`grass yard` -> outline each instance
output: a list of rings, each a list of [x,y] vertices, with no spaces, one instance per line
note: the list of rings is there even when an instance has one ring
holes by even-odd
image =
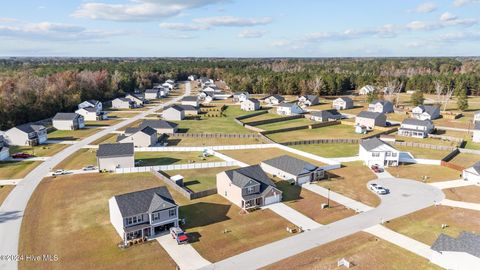
[[[85,138],[101,130],[97,128],[85,128],[87,129],[71,130],[56,130],[52,132],[48,133],[48,139],[55,140],[77,140]]]
[[[213,139],[209,138],[172,138],[167,140],[168,146],[205,146],[228,145],[232,145],[255,144],[264,144],[265,142],[264,140],[256,138],[234,138],[236,139],[228,138],[217,138]]]
[[[110,126],[118,123],[122,121],[124,121],[120,119],[115,118],[113,119],[102,120],[94,121],[85,121],[85,125],[87,126],[96,127],[101,127]]]
[[[323,157],[330,158],[345,157],[354,156],[358,155],[359,147],[357,144],[347,144],[336,143],[332,144],[317,144],[293,145],[289,147],[293,148]]]
[[[116,139],[119,134],[112,133],[107,135],[106,135],[96,140],[91,143],[92,145],[96,145],[106,143],[116,143]]]
[[[65,176],[61,178],[46,178],[39,185],[30,199],[22,223],[19,246],[19,254],[55,254],[59,255],[59,261],[53,263],[45,262],[19,262],[20,269],[71,269],[117,269],[126,267],[136,269],[158,269],[159,265],[164,269],[175,269],[175,265],[168,255],[158,243],[154,241],[132,247],[122,251],[116,246],[121,240],[109,220],[108,199],[115,195],[163,185],[160,179],[148,173],[141,174],[90,174]]]
[[[109,112],[108,115],[109,119],[127,118],[130,118],[138,114],[140,112],[135,111],[129,112],[118,112],[112,111],[114,112]]]
[[[3,161],[1,162],[0,163],[0,179],[19,179],[24,177],[31,171],[41,163],[42,162],[32,161]]]
[[[318,128],[312,129],[306,129],[294,131],[284,132],[268,135],[269,138],[277,142],[301,141],[304,140],[327,139],[338,138],[346,138],[357,139],[376,134],[380,133],[382,131],[376,130],[368,133],[367,135],[363,134],[358,134],[354,132],[354,127],[349,125],[344,125],[340,124],[336,125]]]
[[[266,148],[262,149],[254,149],[232,150],[228,150],[218,151],[223,154],[240,161],[251,165],[258,164],[262,161],[270,159],[284,155],[288,155],[299,159],[304,160],[318,166],[324,166],[325,164],[321,162],[309,159],[299,155],[277,148]]]
[[[293,225],[270,210],[259,210],[246,214],[242,213],[240,208],[232,204],[220,195],[217,194],[192,201],[185,202],[180,208],[180,217],[186,217],[186,223],[183,227],[187,232],[193,241],[192,246],[206,259],[212,262],[216,262],[266,244],[282,239],[291,235],[286,231],[286,227]]]
[[[467,153],[460,153],[457,155],[451,160],[449,162],[466,168],[470,167],[480,160],[480,155],[478,155]]]
[[[395,148],[401,151],[406,152],[410,152],[415,158],[426,159],[430,159],[441,160],[446,156],[452,151],[436,150],[432,149],[407,147],[408,146],[393,145]]]
[[[343,257],[354,264],[353,269],[373,270],[380,269],[411,270],[409,269],[439,270],[442,268],[428,262],[428,260],[402,248],[364,232],[357,233],[309,250],[275,263],[260,269],[265,270],[289,270],[293,269],[300,270],[320,270],[343,269],[337,266],[337,261]]]
[[[216,162],[224,161],[216,156],[211,156],[204,158],[201,152],[135,152],[135,162],[139,162],[138,166],[152,166],[163,165],[182,164],[193,163]]]
[[[380,198],[367,188],[367,184],[369,181],[377,178],[371,170],[359,161],[355,162],[351,162],[343,163],[342,168],[328,171],[329,179],[318,182],[319,185],[325,188],[329,188],[333,191],[373,207],[380,205]]]
[[[474,185],[470,186],[459,187],[455,188],[445,189],[443,191],[445,194],[447,199],[466,202],[475,203],[479,203],[480,205],[480,186]]]
[[[298,118],[300,119],[296,119],[279,122],[267,124],[256,126],[258,128],[265,130],[274,130],[288,128],[309,125],[317,123],[315,122],[305,118]]]
[[[216,168],[212,168],[189,170],[179,170],[163,171],[162,173],[168,177],[176,175],[182,175],[184,178],[184,185],[189,189],[195,192],[203,191],[204,190],[211,189],[216,187],[216,175],[221,172],[232,169],[237,167],[218,167]]]
[[[394,121],[401,122],[406,119],[409,118],[411,118],[406,114],[394,113],[391,113],[387,114],[387,121]]]
[[[480,143],[474,143],[471,139],[470,137],[466,142],[464,148],[469,149],[476,150],[480,150]]]
[[[44,157],[51,156],[55,154],[68,147],[70,145],[62,144],[41,144],[43,145],[38,145],[33,147],[29,146],[11,146],[10,149],[10,153],[12,154],[20,152],[23,152],[28,153],[34,155],[38,157]]]
[[[95,167],[97,163],[96,154],[96,149],[92,149],[84,148],[77,151],[61,162],[53,169],[60,169],[73,170],[80,169],[84,167],[90,165],[94,165]]]
[[[450,141],[433,138],[416,138],[410,137],[400,136],[395,133],[392,135],[395,135],[396,141],[404,142],[408,142],[424,144],[438,145],[447,146],[456,146],[460,143],[456,142]]]
[[[275,113],[267,113],[263,114],[253,117],[242,120],[241,121],[248,124],[249,123],[257,121],[264,120],[275,119],[283,117],[284,116],[279,115]]]
[[[292,185],[286,181],[275,178],[276,185],[282,192],[282,202],[310,218],[321,224],[328,224],[351,216],[356,215],[354,211],[346,208],[345,206],[338,204],[334,201],[330,201],[330,208],[321,209],[321,205],[328,202],[327,198],[324,197],[296,185]]]
[[[5,186],[0,186],[0,206],[1,206],[9,194],[15,187],[16,186],[10,185],[3,185]]]
[[[473,117],[467,117],[465,116],[458,119],[449,119],[441,118],[433,120],[434,125],[437,126],[441,126],[457,128],[464,128],[469,129],[473,128]]]
[[[465,231],[480,233],[480,211],[444,206],[433,206],[393,220],[387,223],[387,227],[400,233],[431,246],[441,233],[454,237],[457,237],[460,232]],[[448,228],[442,229],[441,227],[442,224],[447,224]]]
[[[119,128],[118,131],[124,131],[128,128],[138,127],[144,120],[145,119],[141,119],[137,120],[126,126]]]
[[[401,165],[397,167],[390,167],[386,169],[387,171],[395,177],[410,179],[419,181],[423,181],[423,177],[426,176],[427,178],[426,182],[436,182],[454,180],[461,178],[461,172],[445,167],[436,165],[414,164],[408,164],[406,165]]]

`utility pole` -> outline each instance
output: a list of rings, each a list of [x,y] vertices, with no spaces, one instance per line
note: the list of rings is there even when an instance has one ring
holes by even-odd
[[[328,188],[328,191],[327,204],[328,209],[330,206],[330,188]]]

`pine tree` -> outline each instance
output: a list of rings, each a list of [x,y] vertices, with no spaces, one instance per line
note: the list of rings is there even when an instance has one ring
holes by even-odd
[[[418,90],[412,94],[410,99],[413,106],[416,106],[423,105],[424,101],[424,99],[423,92]]]
[[[464,111],[469,108],[468,101],[467,90],[464,88],[458,92],[457,101],[457,106],[459,110]]]

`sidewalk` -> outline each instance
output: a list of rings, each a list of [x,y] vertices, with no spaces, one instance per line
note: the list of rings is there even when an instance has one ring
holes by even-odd
[[[203,258],[190,244],[184,244],[180,245],[172,238],[170,234],[166,234],[168,235],[161,236],[156,239],[159,243],[166,251],[175,262],[178,265],[179,269],[186,270],[195,270],[204,267],[209,266],[211,263]],[[163,267],[159,266],[159,270]]]
[[[373,208],[362,203],[332,191],[330,191],[330,195],[330,199],[336,202],[356,211],[357,212],[365,212],[370,210],[373,209]],[[324,197],[328,197],[328,195],[329,191],[326,189],[315,184],[305,184],[301,187],[320,195]]]
[[[1,179],[0,181],[0,185],[16,185],[22,180],[24,179]]]
[[[480,204],[476,203],[471,203],[467,202],[457,201],[446,199],[445,199],[440,202],[441,205],[443,205],[455,207],[468,209],[473,210],[480,211]]]
[[[429,183],[429,184],[440,189],[443,189],[460,187],[472,185],[475,185],[475,183],[470,181],[466,181],[462,179],[457,180],[448,181]]]
[[[283,203],[277,203],[262,207],[264,209],[269,209],[296,225],[307,231],[313,229],[323,226],[312,219],[311,219],[299,212]]]

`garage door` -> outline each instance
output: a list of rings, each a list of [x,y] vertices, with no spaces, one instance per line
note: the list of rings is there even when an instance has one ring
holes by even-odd
[[[280,201],[280,197],[279,195],[275,195],[273,196],[265,197],[265,199],[264,204],[267,205],[279,202]]]

